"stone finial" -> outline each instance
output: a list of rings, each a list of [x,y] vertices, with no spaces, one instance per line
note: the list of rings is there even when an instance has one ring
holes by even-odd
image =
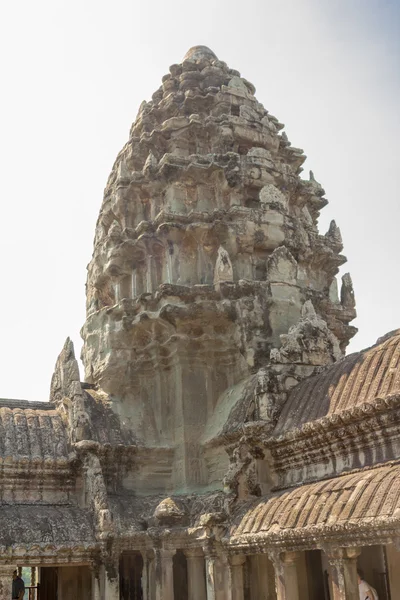
[[[280,336],[282,344],[281,348],[277,351],[273,349],[270,356],[271,362],[285,364],[297,364],[315,366],[323,366],[331,364],[342,357],[342,353],[340,349],[338,340],[328,327],[327,323],[317,314],[311,301],[307,300],[302,307],[302,314],[298,323],[290,328],[288,333]]]
[[[314,174],[312,170],[310,170],[309,175],[309,181],[313,189],[315,194],[320,197],[324,195],[326,193],[325,192],[322,186],[315,178]]]
[[[354,309],[356,304],[352,280],[350,275],[351,274],[347,273],[342,276],[342,285],[340,295],[340,300],[343,307]]]
[[[158,163],[157,160],[152,152],[150,151],[143,168],[143,172],[146,173],[150,173],[154,172],[157,167]]]
[[[91,426],[89,417],[85,407],[84,397],[84,393],[81,386],[79,369],[77,361],[75,357],[73,342],[68,337],[57,360],[53,376],[52,375],[50,394],[50,402],[54,403],[57,408],[60,412],[68,412],[70,415],[69,421],[70,425],[70,429],[69,433],[71,441],[76,442],[91,438]]]
[[[303,305],[301,311],[301,315],[302,319],[313,319],[317,318],[317,315],[314,307],[311,301],[312,300],[307,300]]]
[[[332,244],[336,247],[337,251],[341,251],[343,248],[343,243],[340,229],[336,224],[335,220],[331,220],[329,228],[325,236],[328,240],[329,239]]]
[[[281,137],[283,142],[285,146],[291,146],[291,144],[286,133],[287,132],[282,132]]]
[[[183,61],[188,60],[197,61],[203,59],[213,60],[217,60],[217,56],[215,55],[213,51],[206,46],[202,45],[198,45],[190,48],[184,56]]]
[[[181,508],[179,508],[175,500],[169,497],[161,501],[156,507],[154,512],[154,516],[161,524],[166,525],[171,525],[175,523],[183,518],[185,513]]]
[[[228,252],[220,245],[218,252],[216,263],[214,271],[214,284],[217,288],[223,282],[233,282],[233,269],[231,261]]]

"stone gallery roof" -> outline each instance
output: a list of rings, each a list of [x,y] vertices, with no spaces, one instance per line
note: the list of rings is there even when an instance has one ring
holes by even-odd
[[[31,545],[52,544],[68,547],[78,544],[94,544],[94,533],[89,511],[72,506],[40,505],[27,505],[1,506],[0,551],[5,547],[22,545],[27,546]]]
[[[68,456],[67,437],[66,429],[59,414],[52,405],[43,402],[43,407],[37,408],[41,403],[32,403],[33,407],[28,407],[30,403],[22,401],[1,401],[0,406],[0,458],[12,457],[16,460],[29,459],[66,460]]]
[[[293,428],[300,428],[303,424],[370,402],[379,397],[383,398],[393,394],[400,394],[400,329],[381,339],[375,346],[360,352],[352,354],[328,368],[323,373],[307,379],[293,389],[281,413],[275,432],[283,433]]]
[[[364,527],[369,530],[386,526],[400,528],[400,465],[398,465],[363,471],[291,489],[257,501],[237,519],[232,531],[232,543],[239,543],[253,536],[274,539],[316,535],[320,532],[330,530],[334,533],[338,533],[343,529],[348,537],[352,528],[358,531]]]

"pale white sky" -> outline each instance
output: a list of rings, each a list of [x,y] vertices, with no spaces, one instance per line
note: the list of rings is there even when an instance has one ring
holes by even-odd
[[[0,251],[2,282],[0,301],[2,325],[0,397],[47,400],[54,363],[67,335],[73,338],[78,355],[81,348],[79,331],[84,322],[86,266],[90,259],[95,224],[102,199],[103,189],[116,155],[128,138],[129,128],[143,99],[150,99],[170,65],[180,61],[191,45],[204,44],[256,85],[258,100],[284,123],[291,143],[304,149],[308,158],[305,165],[325,187],[330,204],[321,214],[320,229],[324,233],[333,217],[340,226],[356,293],[359,331],[349,350],[356,350],[374,343],[377,337],[400,325],[399,230],[400,225],[399,188],[400,4],[398,0],[256,0],[249,2],[210,0],[194,3],[181,0],[24,0],[3,2],[0,15],[1,78],[0,145],[2,224]]]

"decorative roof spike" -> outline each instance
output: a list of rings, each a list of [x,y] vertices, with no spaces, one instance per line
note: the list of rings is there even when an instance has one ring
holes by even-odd
[[[336,224],[335,220],[332,220],[329,227],[328,231],[325,235],[325,237],[329,239],[337,248],[340,252],[343,248],[343,243],[340,229]]]
[[[313,319],[317,316],[316,313],[315,309],[311,301],[312,300],[307,300],[303,305],[301,311],[301,315],[302,319]]]
[[[346,308],[351,308],[351,309],[355,308],[356,303],[355,298],[354,290],[352,280],[350,273],[345,273],[342,278],[342,285],[340,294],[340,298],[342,306]]]
[[[143,170],[144,173],[148,172],[152,172],[157,168],[158,164],[157,160],[151,150],[150,150],[149,154],[144,165]]]

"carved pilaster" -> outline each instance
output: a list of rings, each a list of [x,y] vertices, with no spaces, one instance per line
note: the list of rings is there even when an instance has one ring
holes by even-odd
[[[15,565],[0,565],[0,598],[6,600],[11,599],[12,589],[12,582],[13,572],[16,568]]]
[[[243,566],[245,562],[246,558],[244,555],[234,555],[229,557],[230,575],[230,598],[233,600],[244,600],[244,583]]]
[[[207,593],[207,600],[226,600],[229,592],[228,587],[229,587],[227,575],[229,567],[226,554],[218,553],[213,549],[208,548],[205,552],[206,560],[206,571]]]
[[[143,563],[142,582],[143,600],[155,600],[155,555],[153,551],[142,551]]]
[[[104,600],[120,600],[119,572],[119,568],[117,563],[113,562],[102,566],[100,570],[103,581],[102,590],[104,593]],[[103,600],[103,596],[101,596],[101,600]]]
[[[332,588],[333,596],[332,600],[359,600],[359,591],[357,573],[357,559],[360,553],[360,548],[337,548],[325,550],[329,563],[332,581]]]
[[[91,566],[91,580],[92,584],[91,589],[92,591],[91,596],[91,600],[102,600],[101,597],[100,571],[99,566],[96,564]]]
[[[174,600],[173,571],[173,557],[175,553],[175,549],[159,548],[155,548],[155,600]]]
[[[271,552],[269,555],[274,567],[275,572],[275,576],[277,596],[277,600],[299,600],[299,589],[297,563],[300,554],[296,552]]]

